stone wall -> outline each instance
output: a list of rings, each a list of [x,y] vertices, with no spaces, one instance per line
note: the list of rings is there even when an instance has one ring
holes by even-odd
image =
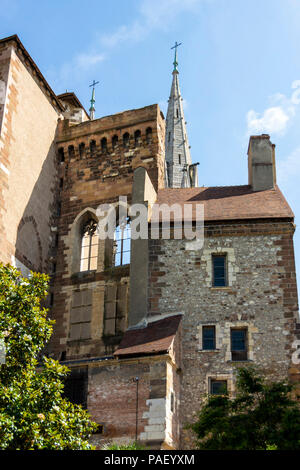
[[[165,437],[166,407],[167,361],[166,357],[159,356],[151,358],[137,358],[118,360],[109,360],[89,366],[88,408],[93,419],[98,423],[103,425],[103,434],[94,437],[94,442],[99,444],[112,440],[116,442],[124,440],[131,441],[135,440],[136,432],[136,422],[138,422],[137,434],[138,440],[145,442],[149,445],[160,446]],[[138,376],[138,389],[136,379]]]
[[[268,379],[280,379],[287,378],[291,363],[292,345],[298,314],[296,279],[292,239],[294,230],[293,224],[289,222],[262,222],[255,223],[206,225],[204,247],[199,251],[186,250],[185,240],[150,240],[149,305],[149,315],[183,313],[182,361],[183,365],[180,402],[180,420],[181,426],[194,420],[202,400],[208,392],[210,379],[227,380],[229,394],[235,394],[235,369],[242,364],[255,364],[260,367]],[[213,288],[210,280],[210,261],[212,253],[228,253],[229,286],[222,288]],[[248,359],[245,363],[231,361],[230,336],[230,328],[248,327]],[[203,325],[216,325],[216,349],[212,351],[202,350],[202,329]],[[181,447],[193,447],[191,437],[185,430],[181,436]]]
[[[5,109],[1,129],[1,170],[0,230],[2,253],[2,261],[12,263],[24,269],[28,268],[40,271],[48,271],[48,259],[51,240],[51,233],[50,229],[56,181],[55,150],[54,142],[59,112],[53,105],[42,86],[36,77],[29,61],[25,61],[22,55],[13,42],[0,45],[1,71],[1,79],[6,82]]]
[[[79,267],[81,227],[83,222],[91,217],[97,220],[96,208],[103,203],[118,204],[119,196],[126,196],[129,204],[131,200],[133,173],[138,166],[146,167],[155,188],[162,187],[164,183],[163,149],[164,141],[164,121],[157,104],[142,109],[129,111],[72,126],[68,120],[60,121],[57,136],[57,148],[59,163],[59,171],[60,191],[58,195],[58,216],[53,228],[58,234],[55,259],[52,290],[54,301],[52,316],[56,321],[51,347],[51,352],[57,357],[75,358],[100,356],[113,354],[127,326],[129,275],[129,265],[118,267],[112,266],[112,242],[99,240],[97,269],[91,272],[80,273]],[[90,336],[79,341],[73,338],[70,330],[72,305],[75,293],[85,289],[92,289],[92,311],[85,316],[86,323],[90,322]],[[116,331],[112,331],[108,324],[108,331],[104,326],[105,319],[110,315],[116,304],[121,311],[122,320]],[[123,137],[128,132],[129,140],[124,142]]]

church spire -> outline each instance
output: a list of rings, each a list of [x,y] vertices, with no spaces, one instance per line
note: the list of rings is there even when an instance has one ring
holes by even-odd
[[[168,101],[168,106],[166,122],[165,158],[166,159],[168,179],[168,186],[172,188],[189,187],[194,184],[190,180],[190,168],[192,164],[186,130],[186,126],[183,109],[182,100],[179,86],[178,73],[177,49],[180,43],[175,42],[175,45],[171,48],[175,50],[173,66],[174,65],[172,74],[173,76],[170,97]]]
[[[93,82],[90,86],[90,87],[94,87],[92,89],[92,97],[90,101],[91,102],[91,106],[89,110],[90,112],[90,119],[93,120],[94,120],[95,112],[95,105],[94,107],[95,101],[95,84],[96,86],[99,82],[98,80],[96,83],[94,79]]]

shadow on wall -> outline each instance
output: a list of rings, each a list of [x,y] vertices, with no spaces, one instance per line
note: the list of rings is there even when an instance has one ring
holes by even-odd
[[[39,176],[35,183],[29,199],[17,228],[16,249],[15,251],[16,265],[20,270],[21,266],[20,263],[30,270],[49,273],[50,271],[49,259],[50,251],[53,245],[53,235],[51,232],[51,223],[57,209],[56,196],[56,176],[57,172],[56,163],[55,143],[53,142],[50,147],[41,169]]]

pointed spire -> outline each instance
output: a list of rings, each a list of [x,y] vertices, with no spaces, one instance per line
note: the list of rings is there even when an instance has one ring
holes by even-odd
[[[99,82],[98,80],[96,83],[94,79],[93,82],[90,86],[90,87],[94,87],[92,89],[92,97],[90,101],[91,102],[91,106],[89,110],[90,112],[90,119],[93,120],[94,120],[95,112],[95,106],[94,108],[95,100],[95,84],[96,86]]]
[[[183,43],[179,43],[178,45],[177,41],[175,41],[175,45],[170,49],[175,49],[174,56],[174,61],[173,63],[174,67],[173,72],[175,71],[179,71],[177,69],[178,64],[177,59],[177,48]]]
[[[172,188],[191,187],[189,166],[192,164],[190,153],[186,129],[186,124],[184,116],[183,107],[178,78],[179,74],[178,70],[177,49],[180,44],[176,43],[171,49],[175,49],[174,62],[173,61],[174,68],[172,73],[173,77],[170,96],[168,103],[168,108],[167,112],[166,125],[165,158],[167,166],[168,180],[168,186]]]

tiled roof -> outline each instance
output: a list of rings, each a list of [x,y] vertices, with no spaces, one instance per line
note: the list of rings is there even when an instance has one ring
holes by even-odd
[[[181,205],[188,204],[192,205],[193,220],[195,219],[196,213],[196,205],[200,203],[204,205],[204,219],[207,221],[212,221],[245,219],[276,218],[294,218],[294,215],[286,200],[277,185],[274,189],[254,192],[248,184],[243,186],[209,187],[184,188],[176,189],[171,188],[163,189],[158,191],[157,204],[166,204],[171,205],[176,203]],[[153,222],[158,220],[152,215]],[[173,214],[171,212],[171,220],[174,220]]]
[[[182,315],[175,315],[148,324],[145,328],[130,330],[126,331],[118,349],[114,353],[115,356],[121,356],[140,355],[167,352],[170,347],[178,328]]]

